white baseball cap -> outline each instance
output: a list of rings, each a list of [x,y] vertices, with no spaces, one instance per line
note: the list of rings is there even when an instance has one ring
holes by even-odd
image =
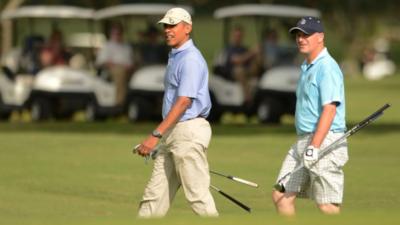
[[[158,23],[173,25],[175,25],[183,21],[189,24],[192,24],[191,16],[190,15],[185,9],[181,8],[171,8],[171,9],[167,11],[165,15]]]

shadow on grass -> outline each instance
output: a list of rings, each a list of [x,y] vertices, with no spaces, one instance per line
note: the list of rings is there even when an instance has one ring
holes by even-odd
[[[99,123],[79,122],[54,122],[32,123],[6,122],[0,122],[0,133],[8,133],[13,132],[17,133],[36,132],[65,133],[99,133],[105,134],[109,133],[128,134],[147,134],[158,125],[155,123],[149,123],[145,122],[141,123],[115,122],[112,121],[108,122]],[[291,134],[295,134],[294,125],[290,124],[278,125],[245,124],[236,125],[234,124],[212,124],[213,134],[215,136],[231,136],[254,135],[260,135],[265,134],[270,135]],[[377,123],[372,124],[360,131],[360,133],[379,134],[393,133],[400,132],[400,123]],[[354,127],[355,123],[348,123],[348,128]]]

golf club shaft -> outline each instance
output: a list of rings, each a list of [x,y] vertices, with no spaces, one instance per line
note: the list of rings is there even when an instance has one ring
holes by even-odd
[[[240,207],[250,213],[252,209],[241,202],[224,192],[218,188],[212,185],[210,185],[210,187],[228,199],[233,202]],[[236,179],[230,178],[229,179],[237,180],[236,181],[250,185],[254,185],[254,183],[237,178]],[[147,157],[146,159],[155,157],[158,151],[156,150],[155,150],[151,152],[150,157]],[[139,146],[140,145],[136,145],[134,148],[133,152],[136,153],[137,149]],[[224,176],[223,175],[218,173],[218,175]],[[213,173],[217,174],[216,172]],[[255,184],[255,185],[259,186],[256,184]]]
[[[375,120],[381,116],[382,114],[383,116],[383,111],[390,107],[390,104],[385,104],[385,105],[372,114],[349,130],[339,138],[323,149],[319,152],[320,157],[310,166],[316,165],[315,164],[330,152],[332,151],[333,147],[340,143],[348,137],[352,135]],[[295,167],[291,172],[289,172],[277,181],[279,182],[273,187],[279,191],[283,191],[284,188],[282,184],[284,180],[292,174],[303,168],[304,166],[303,162],[301,162],[299,166]]]
[[[251,186],[257,188],[258,186],[258,184],[244,179],[229,175],[227,175],[211,170],[210,169],[210,173],[224,177],[237,182],[248,185],[249,186]]]
[[[218,172],[210,170],[210,173],[218,175],[234,181],[251,186],[257,188],[258,186],[258,184],[238,177],[236,177],[229,175],[222,174]],[[158,150],[155,150],[151,152],[149,156],[145,158],[147,163],[150,158],[153,159],[155,158],[158,152]],[[139,146],[136,146],[134,149],[134,153],[135,153],[135,149]]]
[[[210,187],[228,199],[233,202],[240,207],[250,213],[251,212],[251,208],[247,206],[241,202],[224,192],[218,188],[212,185],[210,185]]]

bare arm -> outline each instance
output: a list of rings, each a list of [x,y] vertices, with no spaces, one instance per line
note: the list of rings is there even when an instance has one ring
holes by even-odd
[[[172,107],[170,111],[161,123],[157,126],[156,130],[160,132],[162,135],[164,134],[177,123],[183,114],[186,110],[191,104],[192,103],[192,99],[188,97],[180,96]],[[147,155],[154,149],[157,144],[159,138],[149,135],[141,144],[141,145],[138,150],[139,150],[138,153],[143,156]]]
[[[180,119],[182,115],[190,105],[191,105],[192,101],[189,97],[180,96],[172,107],[170,111],[167,115],[166,117],[159,125],[156,129],[162,134],[163,134],[170,128]]]
[[[318,123],[317,128],[313,137],[310,144],[311,145],[319,149],[321,145],[326,136],[330,129],[336,114],[336,110],[337,104],[335,103],[331,103],[324,106],[323,105],[323,110]]]

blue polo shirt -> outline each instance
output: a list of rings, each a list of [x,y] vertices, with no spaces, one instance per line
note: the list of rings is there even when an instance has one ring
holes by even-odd
[[[192,104],[184,113],[180,119],[180,122],[198,117],[206,118],[209,114],[211,107],[211,103],[208,86],[208,68],[206,62],[198,49],[194,45],[192,40],[190,39],[177,49],[172,49],[169,55],[168,63],[164,80],[164,85],[165,89],[163,101],[162,114],[163,118],[165,118],[169,112],[179,96],[185,96],[192,99]]]
[[[331,126],[330,130],[334,132],[343,132],[346,130],[345,119],[345,103],[344,88],[343,75],[336,61],[331,57],[326,48],[309,64],[305,60],[301,66],[301,73],[296,92],[297,97],[295,119],[297,134],[301,135],[303,134],[315,132],[324,105],[334,102],[338,103],[336,114]]]

